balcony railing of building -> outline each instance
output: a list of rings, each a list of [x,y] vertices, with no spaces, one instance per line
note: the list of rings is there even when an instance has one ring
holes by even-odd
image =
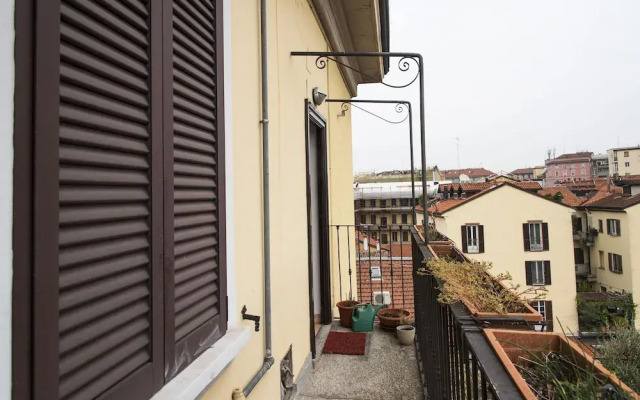
[[[424,381],[425,397],[431,399],[522,399],[523,397],[484,336],[481,329],[461,302],[446,306],[438,301],[441,284],[433,275],[418,272],[425,267],[425,262],[433,256],[416,231],[412,228],[413,276],[415,307],[415,319],[418,356]]]

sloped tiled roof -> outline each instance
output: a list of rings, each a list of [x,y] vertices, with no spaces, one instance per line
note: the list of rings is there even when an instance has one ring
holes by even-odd
[[[442,213],[453,207],[466,201],[468,198],[466,199],[449,199],[434,203],[429,207],[428,211],[432,213]]]
[[[586,208],[593,209],[607,209],[622,210],[631,206],[635,205],[640,204],[640,194],[630,195],[615,193],[604,197],[596,201],[590,203]]]
[[[465,192],[473,192],[478,191],[485,190],[499,182],[491,181],[489,182],[461,183],[443,184],[439,186],[439,192],[453,188],[454,191],[456,191],[460,188]],[[514,185],[522,189],[529,190],[542,189],[539,183],[535,181],[517,181],[515,182],[510,182]]]
[[[621,176],[616,182],[616,184],[629,185],[640,185],[640,175],[627,175],[625,176]]]
[[[515,175],[524,174],[532,174],[534,170],[534,168],[519,168],[521,169],[517,169],[511,172],[511,174]]]
[[[483,168],[470,168],[468,169],[461,169],[445,170],[441,170],[441,174],[448,179],[455,178],[459,178],[460,175],[464,174],[472,178],[485,177],[489,176],[494,173]]]
[[[553,160],[561,160],[579,158],[589,157],[594,153],[592,152],[578,152],[576,153],[569,153],[561,155],[558,157]]]
[[[600,200],[613,194],[622,194],[622,188],[614,186],[609,186],[603,185],[598,189],[596,193],[590,196],[587,200],[582,203],[582,206],[588,206]]]
[[[538,191],[537,193],[542,196],[553,196],[560,192],[562,196],[562,203],[572,207],[578,207],[583,203],[584,199],[577,196],[568,188],[563,186],[547,188]]]

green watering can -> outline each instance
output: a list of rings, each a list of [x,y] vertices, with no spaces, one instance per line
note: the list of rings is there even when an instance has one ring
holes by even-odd
[[[373,329],[374,318],[378,310],[384,306],[382,305],[376,306],[375,308],[369,303],[362,304],[357,304],[353,310],[352,315],[352,330],[356,332],[361,332],[372,331]]]

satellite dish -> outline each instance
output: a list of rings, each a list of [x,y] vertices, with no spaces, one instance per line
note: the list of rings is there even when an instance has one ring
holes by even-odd
[[[469,181],[471,180],[469,176],[465,174],[460,174],[459,178],[460,182],[464,182]]]

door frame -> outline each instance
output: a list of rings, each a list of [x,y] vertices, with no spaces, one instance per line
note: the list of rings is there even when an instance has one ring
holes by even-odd
[[[327,324],[332,322],[330,265],[329,246],[329,216],[327,135],[327,126],[326,119],[307,98],[305,102],[305,147],[306,169],[307,213],[308,257],[309,289],[310,323],[310,335],[312,355],[315,359],[314,302],[313,290],[314,286],[313,268],[311,216],[311,191],[310,172],[311,168],[309,155],[310,129],[312,125],[318,128],[318,172],[320,200],[319,205],[319,214],[320,224],[319,228],[320,240],[320,275],[321,307],[320,318],[322,324]]]

